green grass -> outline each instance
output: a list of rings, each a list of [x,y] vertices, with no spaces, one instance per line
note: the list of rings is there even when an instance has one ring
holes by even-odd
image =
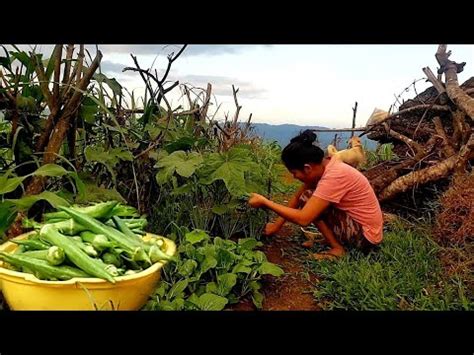
[[[474,301],[472,295],[468,294],[464,281],[458,276],[448,279],[443,275],[443,271],[438,255],[440,248],[430,238],[428,234],[419,230],[411,230],[399,225],[391,225],[390,230],[384,233],[384,241],[379,249],[366,255],[356,250],[352,250],[344,257],[336,261],[309,261],[309,268],[316,273],[320,281],[314,289],[314,296],[324,309],[365,310],[474,310]]]

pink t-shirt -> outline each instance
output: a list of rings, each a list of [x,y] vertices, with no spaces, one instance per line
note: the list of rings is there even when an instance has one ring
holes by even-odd
[[[374,192],[366,177],[356,169],[347,164],[335,159],[330,159],[320,180],[313,194],[312,195],[333,203],[335,207],[346,212],[351,218],[362,226],[363,231],[365,238],[373,244],[377,244],[381,242],[383,237],[383,218],[381,208]]]

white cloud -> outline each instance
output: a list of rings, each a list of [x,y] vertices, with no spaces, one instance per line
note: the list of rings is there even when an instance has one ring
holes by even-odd
[[[210,75],[176,75],[175,79],[180,81],[181,85],[188,83],[194,86],[203,88],[207,88],[207,83],[211,83],[212,87],[212,91],[214,95],[227,96],[233,96],[232,85],[234,85],[235,89],[239,89],[238,93],[238,97],[244,97],[254,99],[259,98],[263,98],[266,91],[265,89],[257,87],[252,83],[234,78],[222,76]]]
[[[156,44],[140,44],[138,45],[100,45],[100,49],[107,53],[115,53],[141,55],[167,55],[172,52],[177,53],[182,48],[183,44],[176,45]],[[257,47],[258,46],[244,45],[198,45],[192,44],[187,46],[182,55],[190,56],[207,55],[238,54],[244,51]]]

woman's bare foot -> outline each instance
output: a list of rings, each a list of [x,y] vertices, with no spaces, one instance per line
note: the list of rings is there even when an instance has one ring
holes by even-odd
[[[302,243],[302,245],[303,247],[308,248],[312,248],[314,245],[314,241],[312,240],[308,240]]]
[[[334,259],[338,258],[344,255],[345,253],[345,249],[343,248],[333,248],[331,249],[323,252],[317,253],[312,254],[312,257],[317,260]]]

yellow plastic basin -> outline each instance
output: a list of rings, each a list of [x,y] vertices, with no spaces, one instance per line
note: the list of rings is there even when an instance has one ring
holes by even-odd
[[[15,310],[138,310],[143,307],[155,289],[160,277],[163,262],[156,263],[141,272],[131,275],[116,277],[116,283],[112,284],[99,278],[75,278],[65,281],[50,281],[40,280],[31,274],[10,270],[3,267],[4,262],[0,261],[0,289],[10,309]],[[0,251],[12,253],[18,246],[10,241],[0,245]],[[167,255],[174,255],[176,251],[176,244],[167,238],[163,238],[167,246]],[[30,233],[26,233],[14,239],[26,239]],[[156,236],[149,233],[142,238],[146,240]]]

